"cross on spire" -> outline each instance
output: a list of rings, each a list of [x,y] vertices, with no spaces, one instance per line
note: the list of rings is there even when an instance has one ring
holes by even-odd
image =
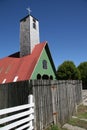
[[[29,16],[31,12],[32,12],[30,8],[28,7],[27,9]]]

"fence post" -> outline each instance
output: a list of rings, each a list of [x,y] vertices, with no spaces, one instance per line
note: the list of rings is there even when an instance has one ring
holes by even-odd
[[[57,103],[56,105],[57,94],[56,90],[57,92],[57,86],[56,85],[52,85],[51,87],[52,97],[52,102],[53,112],[53,116],[54,124],[57,124],[58,122],[58,118],[57,120],[58,116],[58,113],[56,107]]]
[[[29,104],[33,103],[33,95],[31,93],[28,97],[28,102]]]
[[[31,93],[28,97],[28,104],[32,104],[34,102],[33,99],[33,95]],[[31,120],[29,123],[30,125],[31,130],[33,128],[31,127],[35,127],[34,126],[33,122],[35,121]],[[33,114],[31,114],[30,117],[32,118]],[[35,109],[31,107],[30,110]]]

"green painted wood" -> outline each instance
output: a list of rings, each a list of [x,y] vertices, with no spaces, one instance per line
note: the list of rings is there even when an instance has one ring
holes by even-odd
[[[56,75],[53,69],[49,58],[46,52],[45,47],[44,50],[43,50],[41,55],[35,68],[33,72],[33,74],[32,74],[30,79],[33,79],[31,80],[36,79],[37,79],[37,74],[40,74],[42,77],[44,74],[49,76],[49,78],[52,74],[54,80],[55,78],[56,80]],[[43,69],[43,63],[42,65],[43,60],[46,60],[47,62],[47,69]]]

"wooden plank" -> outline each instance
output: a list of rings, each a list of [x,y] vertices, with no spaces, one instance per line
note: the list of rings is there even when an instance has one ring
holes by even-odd
[[[23,124],[29,122],[29,121],[34,119],[34,116],[32,115],[24,119],[22,119],[13,123],[12,123],[1,128],[0,129],[1,130],[9,130],[13,128]]]
[[[21,130],[29,127],[29,123],[26,124],[20,127],[15,129],[16,130]],[[31,130],[32,130],[32,129],[31,128]]]
[[[21,104],[24,105],[22,104],[27,104],[28,102],[28,97],[31,87],[29,87],[30,85],[28,80],[26,81],[21,81],[12,83],[14,82],[10,83],[2,84],[0,84],[0,109],[8,108],[21,105]],[[15,92],[15,96],[13,96],[14,94]]]
[[[32,104],[21,105],[16,107],[9,108],[8,110],[8,108],[0,110],[0,115],[7,114],[12,112],[16,112],[17,111],[26,109],[32,107],[34,107],[34,103],[30,103]]]
[[[52,107],[52,99],[51,88],[50,81],[44,80],[39,81],[39,80],[37,81],[33,81],[33,88],[35,103],[35,118],[36,116],[35,122],[36,120],[35,125],[36,126],[35,129],[36,130],[40,129],[38,130],[46,129],[44,128],[51,124],[53,123],[53,117],[52,112],[53,114]]]
[[[0,119],[0,124],[6,123],[10,121],[12,121],[16,119],[19,119],[20,118],[31,114],[34,113],[34,109],[29,108],[31,109],[24,112],[21,112],[17,114],[14,115],[14,114],[11,116]]]

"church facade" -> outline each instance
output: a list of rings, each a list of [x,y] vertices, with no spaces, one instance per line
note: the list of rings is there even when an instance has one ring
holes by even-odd
[[[21,81],[33,79],[48,79],[53,80],[51,79],[56,79],[56,70],[53,61],[48,45],[47,41],[40,43],[39,30],[39,21],[37,19],[30,15],[29,15],[20,20],[20,52],[18,52],[4,58],[0,59],[0,84],[4,84],[5,83]]]

